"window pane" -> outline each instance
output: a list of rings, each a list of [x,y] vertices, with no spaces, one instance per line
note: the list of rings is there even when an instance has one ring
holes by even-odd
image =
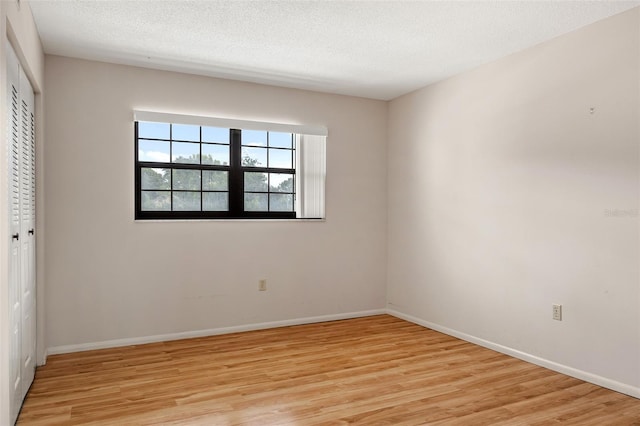
[[[274,173],[270,173],[269,176],[270,192],[293,192],[293,174]]]
[[[203,194],[203,211],[228,211],[228,192],[207,192]]]
[[[224,191],[228,190],[228,171],[214,171],[204,170],[202,173],[202,189],[205,191]]]
[[[200,180],[201,178],[199,170],[191,170],[173,169],[173,190],[193,190],[200,191]]]
[[[171,211],[171,205],[170,192],[166,191],[142,191],[141,208],[144,211]]]
[[[146,190],[152,189],[159,190],[170,190],[170,177],[171,177],[169,169],[147,168],[141,168],[141,189]]]
[[[292,163],[292,155],[293,151],[291,150],[273,149],[269,149],[269,163],[268,167],[275,168],[285,168],[289,169],[293,168]]]
[[[177,192],[173,191],[173,211],[200,211],[201,208],[200,203],[201,192]]]
[[[242,147],[242,165],[246,167],[267,167],[267,148],[258,148]]]
[[[164,162],[170,162],[170,142],[153,141],[145,140],[138,140],[138,161]]]
[[[264,193],[244,193],[244,211],[268,211],[268,194]]]
[[[293,194],[269,194],[270,200],[270,211],[293,211]]]
[[[180,140],[200,142],[200,126],[189,125],[173,124],[172,127],[172,140]]]
[[[242,130],[241,137],[242,141],[242,145],[259,146],[267,146],[267,131],[246,130]]]
[[[267,178],[267,173],[251,172],[244,172],[244,191],[251,191],[266,192],[268,191]]]
[[[200,144],[194,143],[188,143],[172,142],[172,162],[179,163],[200,164]]]
[[[202,144],[202,164],[221,165],[229,165],[229,145],[220,145]]]
[[[143,122],[138,122],[138,138],[163,139],[170,140],[170,125],[167,123]]]
[[[292,148],[292,133],[269,132],[269,146],[272,147],[288,148]]]
[[[229,143],[229,136],[230,132],[228,128],[206,127],[202,127],[202,142],[208,142]]]

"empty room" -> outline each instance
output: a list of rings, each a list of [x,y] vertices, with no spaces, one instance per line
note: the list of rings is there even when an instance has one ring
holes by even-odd
[[[640,1],[486,1],[4,0],[0,2],[0,141],[0,425],[640,425]]]

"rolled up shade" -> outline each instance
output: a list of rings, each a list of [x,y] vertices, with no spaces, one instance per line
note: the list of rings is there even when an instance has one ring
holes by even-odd
[[[134,110],[134,121],[139,121],[169,123],[217,127],[254,130],[263,130],[277,132],[285,132],[299,134],[322,136],[327,136],[328,132],[327,128],[323,126],[278,123],[255,121],[188,115]]]

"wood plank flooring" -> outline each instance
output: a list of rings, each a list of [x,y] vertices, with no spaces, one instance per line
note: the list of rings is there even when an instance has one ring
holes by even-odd
[[[611,391],[489,350],[387,315],[127,347],[50,356],[46,366],[39,368],[19,419],[18,425],[334,425],[348,424],[371,425],[640,425],[640,400]]]

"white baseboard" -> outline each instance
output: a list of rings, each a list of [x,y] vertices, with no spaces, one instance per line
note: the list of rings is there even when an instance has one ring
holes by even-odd
[[[49,348],[45,348],[44,351],[41,356],[38,357],[36,365],[39,366],[41,366],[46,365],[46,361],[49,354],[48,349]]]
[[[511,348],[442,326],[421,319],[392,309],[387,309],[386,312],[390,315],[422,326],[481,346],[534,364],[590,383],[622,393],[636,398],[640,398],[640,388],[619,382],[597,375],[542,358]]]
[[[640,388],[619,382],[542,358],[452,329],[391,309],[377,309],[364,311],[300,318],[286,320],[210,329],[122,339],[52,347],[46,349],[44,356],[52,355],[142,344],[234,333],[248,331],[339,320],[378,315],[386,313],[393,316],[478,345],[549,369],[576,378],[640,399]]]
[[[129,338],[51,347],[46,350],[46,355],[51,355],[92,350],[118,347],[192,338],[234,333],[257,330],[281,327],[339,320],[378,315],[386,313],[386,309],[371,310],[354,312],[319,316],[299,318],[294,319],[234,326],[202,330],[173,333],[158,335]]]

